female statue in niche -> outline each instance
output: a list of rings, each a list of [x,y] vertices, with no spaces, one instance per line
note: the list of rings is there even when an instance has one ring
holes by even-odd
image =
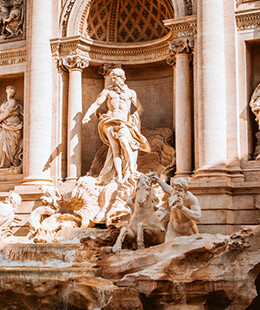
[[[7,86],[6,88],[7,100],[2,103],[0,107],[0,168],[5,168],[16,167],[21,164],[22,148],[22,138],[23,122],[22,107],[20,103],[14,97],[16,90],[14,86]]]

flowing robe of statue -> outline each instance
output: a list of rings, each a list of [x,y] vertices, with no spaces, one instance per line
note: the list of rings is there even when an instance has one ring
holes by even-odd
[[[13,98],[15,91],[12,87],[7,88],[8,98],[0,107],[0,168],[8,168],[12,166],[17,166],[21,163],[22,143],[22,133],[23,125],[21,113],[21,107],[17,100]]]
[[[130,171],[130,164],[127,159],[122,152],[122,170],[123,176],[129,175],[129,176],[137,170],[137,161],[138,151],[140,150],[145,152],[149,152],[150,148],[148,143],[145,137],[141,134],[140,129],[141,126],[140,117],[137,111],[128,117],[128,121],[126,122],[120,119],[115,119],[111,117],[109,112],[101,116],[98,128],[101,141],[109,147],[105,163],[103,168],[100,173],[99,178],[100,182],[106,184],[116,177],[116,171],[115,167],[113,163],[113,155],[111,146],[105,132],[104,128],[108,126],[113,126],[113,135],[115,136],[124,135],[124,137],[129,143],[132,153],[127,155],[132,161],[133,171]],[[120,137],[117,138],[120,140]]]

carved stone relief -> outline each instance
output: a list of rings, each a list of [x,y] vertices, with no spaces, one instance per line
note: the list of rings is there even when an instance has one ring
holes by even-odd
[[[0,40],[3,39],[8,39],[23,36],[24,32],[24,17],[25,13],[24,0],[1,0],[0,3]]]
[[[21,102],[15,98],[15,92],[16,90],[14,86],[6,86],[7,99],[1,104],[0,109],[0,168],[1,173],[5,172],[1,169],[17,172],[20,172],[21,168],[22,161],[23,145],[23,108]]]
[[[236,13],[236,17],[237,29],[238,31],[242,31],[246,30],[255,29],[260,27],[260,14],[259,10],[253,10],[250,12],[244,11]]]

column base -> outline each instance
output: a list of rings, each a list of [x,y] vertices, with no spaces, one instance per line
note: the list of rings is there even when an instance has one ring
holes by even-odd
[[[51,178],[47,177],[46,178],[38,176],[27,176],[29,177],[25,177],[22,181],[22,186],[31,185],[46,185],[53,186],[53,182]]]
[[[67,183],[76,183],[78,179],[77,177],[67,177],[65,181]]]
[[[192,178],[195,182],[197,179],[197,181],[222,182],[231,182],[231,178],[232,179],[228,169],[226,166],[212,167],[205,167],[205,166],[200,168],[195,171],[194,175],[192,175]]]
[[[185,178],[189,178],[191,176],[192,172],[190,171],[177,171],[175,174],[174,178],[184,177]]]

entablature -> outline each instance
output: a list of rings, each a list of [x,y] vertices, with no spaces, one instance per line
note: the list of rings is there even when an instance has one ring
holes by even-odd
[[[157,40],[135,43],[134,45],[131,43],[114,43],[110,44],[107,42],[97,42],[80,36],[52,39],[51,42],[52,53],[54,57],[65,57],[78,51],[82,55],[86,54],[86,56],[90,58],[90,62],[100,64],[106,63],[121,64],[141,64],[161,61],[166,59],[168,52],[168,44],[172,39],[172,34],[170,32],[165,36]]]
[[[242,31],[260,28],[260,7],[256,9],[244,10],[238,11],[235,13],[236,19],[237,29],[238,31]]]

